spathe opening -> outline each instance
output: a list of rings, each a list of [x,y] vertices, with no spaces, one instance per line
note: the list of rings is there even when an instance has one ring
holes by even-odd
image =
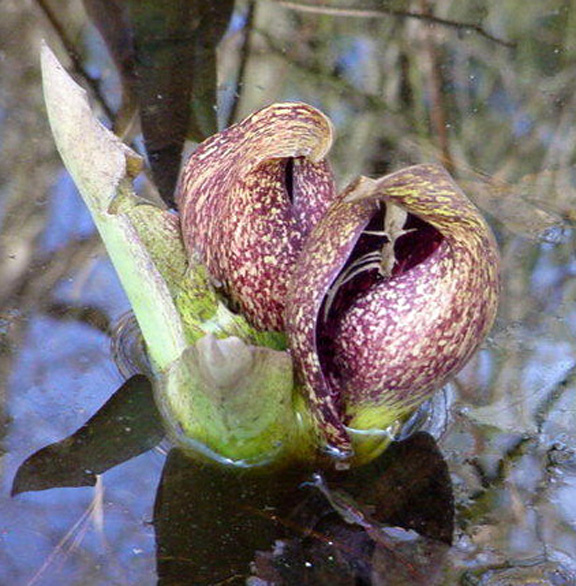
[[[395,206],[382,202],[360,236],[350,256],[332,285],[324,299],[317,321],[317,346],[320,360],[326,378],[334,389],[338,388],[339,373],[333,361],[334,351],[334,337],[341,317],[349,310],[352,305],[386,280],[393,279],[409,271],[424,261],[434,253],[444,238],[438,230],[416,216],[406,212]],[[408,289],[405,294],[411,295]],[[336,403],[339,397],[334,397]]]
[[[294,158],[290,157],[286,159],[284,173],[284,183],[287,195],[292,204],[294,200]]]

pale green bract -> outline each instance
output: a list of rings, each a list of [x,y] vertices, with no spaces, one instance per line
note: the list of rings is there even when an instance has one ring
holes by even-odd
[[[313,443],[310,419],[305,415],[294,389],[291,358],[283,349],[282,336],[255,331],[242,316],[231,313],[220,301],[201,264],[191,264],[183,244],[177,216],[134,194],[132,181],[141,169],[141,158],[97,121],[92,112],[85,92],[70,77],[45,44],[42,48],[42,70],[44,94],[50,123],[58,150],[94,220],[131,305],[142,333],[154,372],[157,402],[169,433],[176,442],[193,454],[229,463],[256,465],[282,459],[282,454],[307,451]]]

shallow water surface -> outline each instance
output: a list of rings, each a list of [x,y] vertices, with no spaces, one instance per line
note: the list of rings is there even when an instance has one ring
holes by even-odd
[[[375,1],[319,3],[259,1],[237,2],[218,50],[218,122],[222,126],[274,101],[303,100],[320,108],[334,120],[337,140],[331,157],[341,186],[360,173],[373,176],[419,162],[442,162],[490,220],[502,253],[502,300],[494,330],[470,363],[436,399],[425,427],[435,439],[450,473],[456,514],[452,548],[402,529],[389,529],[378,548],[354,525],[301,516],[273,518],[284,484],[261,485],[251,478],[228,480],[209,470],[193,474],[166,442],[98,476],[94,487],[58,488],[9,496],[17,469],[32,453],[73,433],[103,405],[123,382],[110,352],[109,327],[130,308],[88,214],[56,152],[43,105],[39,68],[39,43],[44,37],[70,70],[76,68],[66,55],[66,46],[75,48],[77,78],[93,77],[99,93],[89,92],[98,114],[106,119],[103,99],[115,116],[131,79],[119,76],[97,28],[87,15],[98,3],[68,0],[47,14],[44,2],[5,0],[0,7],[0,396],[2,445],[0,497],[0,584],[156,584],[158,564],[166,566],[166,550],[183,556],[162,583],[264,583],[272,576],[287,583],[338,584],[366,583],[381,584],[576,584],[576,265],[575,244],[576,196],[574,162],[576,143],[576,8],[564,1],[481,3],[435,2],[398,2],[393,15]],[[186,531],[202,536],[225,535],[233,552],[243,538],[239,528],[252,524],[271,544],[254,548],[252,571],[210,580],[210,567],[198,582],[187,574]],[[309,498],[314,517],[318,495],[298,477],[288,482],[295,509]],[[367,554],[354,564],[341,552],[343,544]],[[141,135],[125,126],[134,148],[142,148]],[[345,503],[335,508],[341,516],[356,510]],[[199,125],[217,123],[205,113],[198,116]],[[149,179],[139,178],[138,190],[149,192]],[[197,517],[186,508],[190,502],[202,508]],[[290,523],[297,523],[295,537],[285,537]],[[405,12],[419,12],[427,18],[413,18]],[[164,502],[157,496],[162,478]],[[60,22],[65,38],[53,26]],[[171,182],[169,171],[159,181]]]

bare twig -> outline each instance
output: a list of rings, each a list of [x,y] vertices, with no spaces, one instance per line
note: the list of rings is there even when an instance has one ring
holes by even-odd
[[[343,95],[350,95],[362,101],[362,106],[367,109],[382,112],[397,113],[380,95],[363,91],[347,81],[342,77],[334,74],[333,70],[316,65],[302,59],[292,51],[287,51],[284,47],[280,46],[275,38],[265,30],[259,29],[254,29],[264,40],[268,49],[281,58],[288,61],[290,65],[307,74],[316,78],[324,84],[328,84]]]
[[[66,32],[54,13],[48,4],[45,0],[35,0],[37,5],[44,15],[56,33],[71,61],[73,67],[76,74],[83,78],[93,93],[109,120],[113,123],[115,117],[113,112],[108,105],[101,92],[97,80],[90,75],[83,67],[82,60],[72,42],[68,37]]]
[[[434,134],[440,150],[443,164],[450,173],[454,168],[454,163],[451,154],[448,131],[448,126],[446,114],[446,104],[443,89],[442,71],[440,65],[440,56],[439,56],[433,29],[424,30],[425,42],[425,47],[430,66],[428,81],[430,96],[430,120]],[[421,0],[420,4],[423,13],[432,16],[432,8],[428,0]]]
[[[236,92],[226,126],[229,126],[237,120],[238,113],[241,95],[241,91],[244,80],[250,53],[250,49],[252,41],[253,27],[256,8],[256,4],[255,0],[251,0],[248,5],[244,30],[244,38],[241,50],[240,60],[238,68],[236,83]]]
[[[27,583],[27,586],[32,586],[42,580],[45,576],[47,570],[51,567],[62,564],[71,553],[78,548],[90,527],[90,520],[94,518],[96,512],[99,505],[100,498],[97,484],[93,499],[79,518],[70,528],[51,551],[41,566]]]
[[[38,308],[43,306],[49,293],[58,281],[75,270],[94,257],[101,248],[101,241],[97,233],[85,238],[72,240],[58,250],[57,254],[53,254],[48,258],[39,256],[33,259],[26,274],[20,275],[18,279],[7,287],[0,302],[8,306],[15,304],[24,307],[31,307]]]
[[[576,364],[574,364],[564,375],[560,381],[556,384],[551,389],[537,406],[536,411],[535,419],[537,426],[538,432],[541,433],[548,417],[553,408],[559,400],[563,397],[567,390],[571,388],[576,383]]]
[[[502,39],[490,33],[478,24],[461,22],[443,18],[428,14],[409,11],[398,10],[383,8],[377,10],[371,9],[346,8],[331,6],[327,4],[310,4],[285,0],[276,0],[276,3],[290,9],[307,12],[335,16],[361,18],[385,18],[390,16],[404,18],[411,18],[426,21],[461,30],[474,32],[491,41],[508,48],[516,48],[516,43]]]
[[[112,329],[110,318],[103,310],[95,306],[83,305],[79,305],[69,302],[51,301],[43,308],[46,315],[64,321],[76,321],[87,325],[109,336],[111,335]]]

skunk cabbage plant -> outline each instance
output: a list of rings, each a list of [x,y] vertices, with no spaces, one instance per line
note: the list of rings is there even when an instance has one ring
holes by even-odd
[[[487,333],[495,316],[498,291],[498,256],[495,241],[485,221],[444,170],[432,165],[418,165],[379,179],[360,177],[338,195],[327,158],[334,129],[325,115],[302,103],[274,104],[199,144],[184,168],[176,195],[178,215],[134,195],[132,180],[139,170],[139,159],[92,116],[85,94],[70,78],[47,47],[43,47],[42,64],[46,104],[57,146],[93,217],[131,303],[144,344],[128,344],[126,348],[145,348],[147,356],[130,364],[148,365],[157,404],[168,434],[192,456],[238,466],[260,466],[295,462],[344,466],[359,464],[377,456],[388,444],[391,430],[465,364]]]
[[[324,447],[336,457],[349,458],[361,444],[364,458],[381,447],[388,428],[411,412],[463,366],[488,332],[496,313],[498,292],[498,254],[494,237],[479,212],[442,168],[432,165],[415,166],[379,179],[359,178],[337,197],[326,155],[332,140],[332,127],[324,115],[306,104],[275,104],[205,141],[192,155],[184,171],[177,196],[183,236],[189,254],[198,255],[231,304],[257,328],[284,330],[294,363],[297,383],[305,394]]]

